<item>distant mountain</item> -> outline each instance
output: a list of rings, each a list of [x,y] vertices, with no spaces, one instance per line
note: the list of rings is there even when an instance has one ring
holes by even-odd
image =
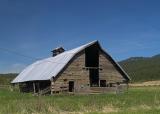
[[[160,54],[158,55],[156,55],[152,57],[132,57],[128,59],[124,60],[118,63],[122,66],[122,67],[128,74],[131,78],[133,83],[134,82],[148,81],[155,80],[160,80]]]
[[[160,54],[156,55],[151,58],[160,58]]]
[[[18,74],[14,73],[10,73],[8,74],[0,74],[0,85],[9,85],[10,83]]]

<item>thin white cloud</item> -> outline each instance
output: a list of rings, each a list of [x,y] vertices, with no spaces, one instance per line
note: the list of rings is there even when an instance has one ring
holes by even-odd
[[[15,63],[17,64],[13,64],[9,66],[4,69],[2,69],[1,68],[0,73],[19,73],[27,66],[25,64]]]

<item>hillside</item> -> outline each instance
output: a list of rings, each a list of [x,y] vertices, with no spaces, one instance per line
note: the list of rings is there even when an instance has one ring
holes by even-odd
[[[12,73],[8,73],[10,74],[0,74],[0,85],[6,85],[10,84],[10,82],[19,74]]]
[[[131,78],[133,83],[134,82],[149,81],[156,80],[160,80],[160,54],[158,55],[156,55],[152,57],[133,57],[123,61],[119,62],[122,67],[128,74]]]

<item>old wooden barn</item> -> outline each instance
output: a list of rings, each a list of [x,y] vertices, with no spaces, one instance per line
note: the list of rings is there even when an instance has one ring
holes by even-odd
[[[26,68],[11,82],[14,84],[19,84],[19,85],[21,92],[31,92],[44,94],[49,93],[53,94],[56,93],[64,92],[71,93],[92,93],[99,92],[122,91],[126,88],[128,83],[130,79],[129,77],[121,67],[113,59],[101,46],[98,41],[94,41],[89,43],[68,51],[65,51],[62,47],[54,49],[52,52],[53,52],[53,56],[42,60],[37,61]]]

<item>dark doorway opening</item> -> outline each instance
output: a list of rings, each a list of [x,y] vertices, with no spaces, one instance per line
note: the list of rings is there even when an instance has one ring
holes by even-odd
[[[46,89],[47,88],[51,86],[51,81],[39,81],[39,86],[40,90]]]
[[[100,80],[100,87],[106,87],[106,80]]]
[[[69,92],[74,92],[74,81],[69,81]]]
[[[36,92],[37,93],[41,90],[43,90],[51,86],[51,84],[50,80],[45,80],[47,81],[36,81],[32,82],[32,81],[19,84],[20,90],[22,92],[28,92],[26,93],[31,92]]]
[[[88,67],[98,67],[99,65],[99,48],[98,44],[94,44],[96,45],[93,45],[85,49],[85,66]]]
[[[89,69],[90,83],[91,87],[98,87],[99,85],[99,70],[97,69]]]

